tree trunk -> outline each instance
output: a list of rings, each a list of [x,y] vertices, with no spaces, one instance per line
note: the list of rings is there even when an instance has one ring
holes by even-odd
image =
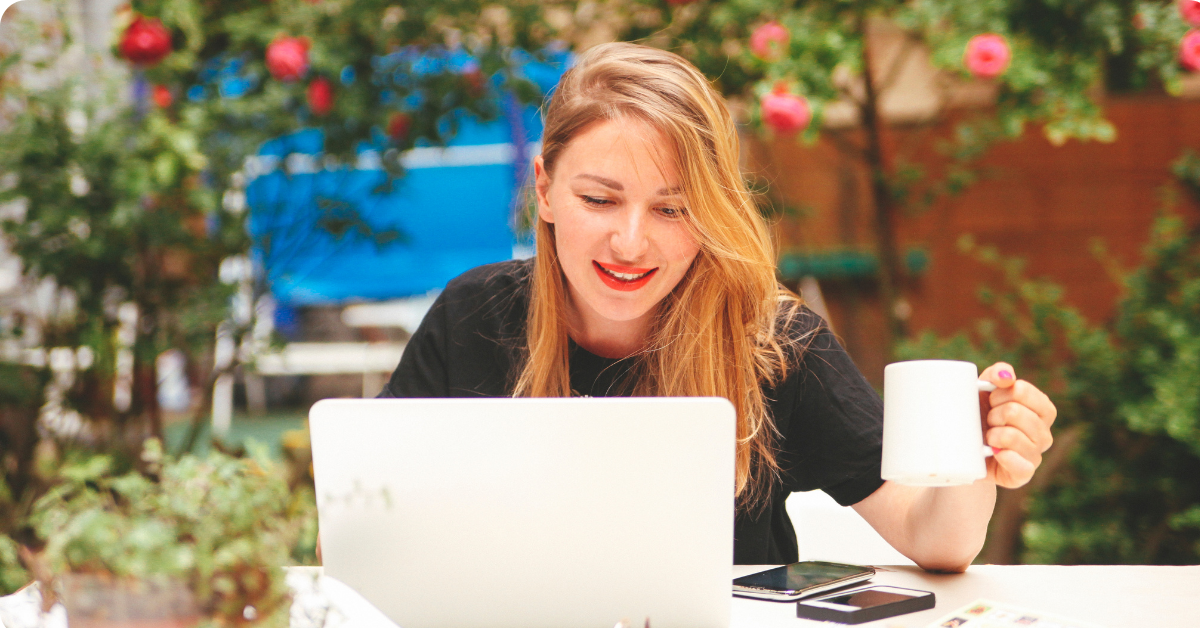
[[[1044,489],[1068,461],[1071,453],[1083,434],[1083,426],[1075,425],[1056,435],[1055,444],[1044,456],[1042,464],[1032,480],[1024,486],[1017,489],[999,489],[996,507],[989,527],[986,545],[977,562],[1002,565],[1019,564],[1022,547],[1021,537],[1028,510],[1028,498],[1030,494]]]
[[[892,195],[889,183],[889,170],[882,144],[882,121],[879,109],[879,96],[875,82],[865,15],[860,15],[858,25],[862,34],[863,48],[863,71],[865,95],[860,105],[860,114],[866,137],[864,157],[871,179],[871,200],[874,210],[874,221],[879,263],[879,284],[880,298],[886,322],[885,361],[893,361],[895,342],[907,336],[907,327],[897,308],[901,291],[902,269],[897,247],[895,220],[898,208]]]

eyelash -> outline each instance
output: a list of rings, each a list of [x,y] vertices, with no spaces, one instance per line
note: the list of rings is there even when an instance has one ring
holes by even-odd
[[[681,218],[687,214],[687,210],[683,208],[665,207],[655,208],[660,214],[669,219],[676,219]],[[581,195],[580,197],[586,205],[597,207],[606,207],[612,205],[613,201],[593,197],[585,195]],[[673,213],[665,213],[667,212],[675,212]]]

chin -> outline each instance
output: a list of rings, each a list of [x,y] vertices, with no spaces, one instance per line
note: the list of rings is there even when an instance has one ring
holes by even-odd
[[[609,308],[599,309],[598,312],[603,318],[616,322],[627,322],[637,320],[643,317],[649,312],[651,308],[645,307],[640,308]]]
[[[640,298],[636,304],[621,299],[604,298],[598,302],[594,302],[593,309],[602,317],[608,320],[618,322],[628,322],[642,318],[653,309],[655,302],[646,304]]]

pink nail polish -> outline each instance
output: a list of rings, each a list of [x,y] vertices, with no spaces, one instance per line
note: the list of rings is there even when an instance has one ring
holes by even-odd
[[[1014,375],[1010,371],[1002,370],[997,374],[999,378],[1004,379],[1013,379]]]
[[[1000,448],[994,447],[995,446],[991,447],[993,454],[994,455],[1001,451]]]

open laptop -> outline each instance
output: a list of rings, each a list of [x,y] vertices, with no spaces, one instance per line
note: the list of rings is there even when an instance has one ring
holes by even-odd
[[[729,625],[734,507],[735,418],[733,406],[725,399],[698,398],[580,399],[388,399],[319,401],[309,413],[324,573],[349,585],[403,628],[610,628],[622,619],[640,628],[648,617],[653,628],[725,628]]]

